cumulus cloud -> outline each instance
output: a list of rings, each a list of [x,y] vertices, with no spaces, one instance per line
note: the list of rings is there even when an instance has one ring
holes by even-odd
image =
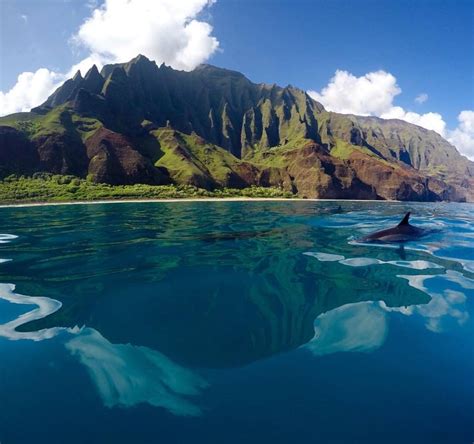
[[[390,73],[382,70],[371,72],[359,77],[355,76],[347,71],[337,70],[327,86],[322,89],[321,93],[314,91],[308,91],[309,95],[320,102],[330,111],[348,114],[354,114],[366,116],[376,116],[388,119],[400,119],[437,131],[440,135],[445,135],[445,123],[439,113],[433,113],[419,114],[414,112],[406,111],[401,107],[393,104],[395,97],[403,91],[398,85],[396,77]]]
[[[459,126],[453,130],[448,129],[442,114],[435,112],[429,112],[422,114],[407,110],[394,104],[394,100],[402,91],[398,85],[396,77],[390,73],[382,70],[368,73],[358,77],[347,71],[338,69],[327,85],[320,92],[312,90],[307,92],[310,96],[324,105],[327,110],[347,114],[354,114],[366,116],[375,116],[387,119],[400,119],[437,132],[451,143],[463,154],[474,161],[474,110],[464,110],[458,115]],[[427,93],[421,93],[414,100],[420,104],[426,102],[429,97]]]
[[[219,42],[212,34],[212,26],[200,18],[200,14],[213,4],[216,0],[105,0],[99,7],[94,0],[87,3],[91,11],[71,40],[75,44],[88,51],[88,56],[65,73],[57,73],[44,68],[39,69],[35,72],[20,73],[17,83],[7,92],[0,91],[0,115],[29,110],[41,103],[66,79],[79,69],[83,74],[94,64],[101,66],[106,63],[126,62],[140,53],[159,63],[163,62],[177,69],[190,70],[207,60],[218,48]]]
[[[424,114],[420,114],[415,112],[405,111],[401,106],[393,106],[386,112],[380,115],[379,117],[387,119],[398,119],[406,121],[436,132],[442,136],[446,136],[446,124],[441,114],[433,112],[429,112]]]
[[[95,54],[91,54],[91,55],[83,59],[79,62],[73,65],[69,70],[64,77],[68,79],[74,76],[77,71],[79,71],[84,74],[95,64],[100,71],[104,64],[109,63],[108,61],[104,60],[104,58]],[[111,59],[110,63],[114,62]]]
[[[415,99],[415,102],[419,104],[421,104],[425,103],[428,99],[429,98],[428,94],[424,93],[420,93]]]
[[[107,0],[102,6],[94,10],[91,16],[83,23],[78,32],[74,37],[75,41],[89,49],[91,54],[108,60],[119,61],[129,60],[140,53],[160,63],[164,62],[178,69],[190,70],[213,54],[218,47],[218,40],[211,35],[212,27],[207,23],[197,19],[198,14],[206,7],[210,6],[214,2],[209,0],[187,0],[183,1],[169,0]]]
[[[44,68],[40,68],[35,72],[23,72],[18,76],[16,84],[7,92],[0,91],[0,111],[2,115],[5,115],[21,111],[28,111],[33,107],[43,102],[58,85],[66,79],[64,75]]]
[[[402,92],[397,83],[396,79],[392,74],[382,71],[371,72],[359,77],[357,77],[347,71],[337,70],[327,86],[319,93],[315,91],[309,91],[308,94],[316,100],[321,102],[328,110],[346,114],[369,115],[375,115],[379,116],[391,108],[394,97]]]
[[[459,126],[448,134],[448,141],[455,146],[465,155],[469,158],[474,161],[474,110],[463,110],[458,116]]]

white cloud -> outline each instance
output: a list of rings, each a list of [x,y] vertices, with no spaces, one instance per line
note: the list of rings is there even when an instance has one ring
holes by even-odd
[[[28,16],[24,14],[21,14],[20,17],[26,25],[28,22]]]
[[[8,92],[0,91],[0,116],[20,111],[27,111],[40,104],[65,80],[73,75],[79,68],[83,74],[95,63],[100,67],[106,63],[126,62],[140,53],[159,63],[163,62],[177,69],[191,70],[199,64],[205,62],[218,48],[219,42],[212,34],[213,29],[211,25],[199,19],[199,15],[216,1],[214,0],[106,0],[102,5],[93,9],[72,39],[75,43],[88,50],[89,55],[69,69],[67,73],[59,73],[42,68],[34,72],[26,72],[19,75],[17,82]],[[93,8],[96,2],[89,1],[88,6]]]
[[[420,93],[415,99],[415,102],[419,104],[421,104],[425,103],[428,99],[429,98],[428,94],[424,93]]]
[[[440,114],[431,112],[423,114],[407,111],[400,107],[393,104],[394,98],[402,92],[397,83],[397,79],[392,74],[382,70],[371,72],[359,77],[355,76],[347,71],[337,70],[327,86],[322,89],[321,93],[314,91],[308,91],[309,95],[320,102],[330,111],[348,114],[354,114],[368,116],[376,116],[388,119],[392,118],[404,120],[435,131],[443,136],[445,132],[445,123]]]
[[[205,8],[213,4],[213,0],[106,0],[102,6],[93,10],[92,14],[81,26],[74,38],[76,42],[88,48],[92,55],[115,61],[127,61],[140,53],[160,63],[164,62],[178,69],[190,70],[210,57],[218,47],[218,40],[211,35],[212,27],[208,24],[197,19],[199,13]]]
[[[58,85],[67,78],[63,75],[49,70],[45,68],[41,68],[34,72],[24,72],[18,76],[16,84],[7,92],[0,91],[0,111],[2,115],[5,115],[21,111],[28,111],[33,107],[43,102],[54,90]]]
[[[396,77],[390,73],[382,70],[371,72],[359,77],[355,76],[348,71],[338,70],[326,86],[319,92],[313,90],[307,91],[310,96],[324,105],[327,110],[347,114],[354,114],[368,116],[375,116],[387,119],[400,119],[434,131],[444,137],[460,151],[460,153],[474,161],[474,110],[464,110],[458,115],[459,126],[453,130],[448,129],[442,114],[435,112],[429,112],[421,114],[407,110],[394,104],[395,97],[401,93],[401,89],[398,85]],[[426,102],[429,98],[427,93],[420,93],[415,100],[419,104]]]
[[[419,114],[415,112],[406,111],[401,107],[397,106],[393,106],[386,112],[378,116],[385,119],[397,119],[404,120],[410,123],[412,123],[430,130],[436,131],[439,135],[445,136],[446,124],[442,116],[438,113],[430,112],[423,114]]]
[[[458,116],[459,126],[454,130],[449,132],[448,137],[448,141],[455,146],[465,155],[469,158],[474,161],[474,110],[463,110]]]
[[[319,93],[315,91],[308,91],[308,94],[316,100],[321,102],[328,110],[346,114],[369,115],[375,115],[379,116],[391,108],[394,97],[402,92],[397,83],[396,79],[392,74],[382,71],[370,72],[360,77],[356,77],[347,71],[337,70],[327,86]]]
[[[79,62],[73,65],[69,70],[65,76],[66,79],[73,77],[77,71],[80,71],[84,76],[90,68],[95,64],[99,70],[101,69],[104,64],[109,63],[113,63],[113,60],[108,61],[101,57],[95,54],[92,54]]]

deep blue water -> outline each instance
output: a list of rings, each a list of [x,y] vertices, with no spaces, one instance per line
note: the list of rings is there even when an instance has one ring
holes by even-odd
[[[474,439],[474,205],[464,204],[417,204],[354,202],[284,202],[129,203],[11,208],[0,208],[0,440],[1,444],[32,443],[378,443],[472,443]],[[407,210],[413,211],[412,223],[431,230],[429,236],[400,246],[358,244],[361,235],[396,224]]]

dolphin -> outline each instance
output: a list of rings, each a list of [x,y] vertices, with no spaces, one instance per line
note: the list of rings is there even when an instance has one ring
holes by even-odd
[[[420,237],[427,234],[427,230],[413,226],[409,222],[411,212],[407,212],[406,214],[397,226],[368,234],[361,239],[364,242],[406,242]]]

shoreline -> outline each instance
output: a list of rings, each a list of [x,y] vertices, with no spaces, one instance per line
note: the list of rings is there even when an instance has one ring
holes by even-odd
[[[184,202],[188,203],[193,202],[260,202],[268,201],[279,202],[283,201],[296,202],[348,202],[387,203],[404,203],[404,201],[390,200],[373,200],[351,199],[319,199],[289,198],[277,197],[273,198],[257,197],[207,197],[205,198],[191,198],[135,199],[111,199],[83,201],[46,202],[4,203],[0,203],[0,208],[10,208],[33,207],[54,206],[77,205],[94,205],[105,204],[148,203],[171,203]]]

